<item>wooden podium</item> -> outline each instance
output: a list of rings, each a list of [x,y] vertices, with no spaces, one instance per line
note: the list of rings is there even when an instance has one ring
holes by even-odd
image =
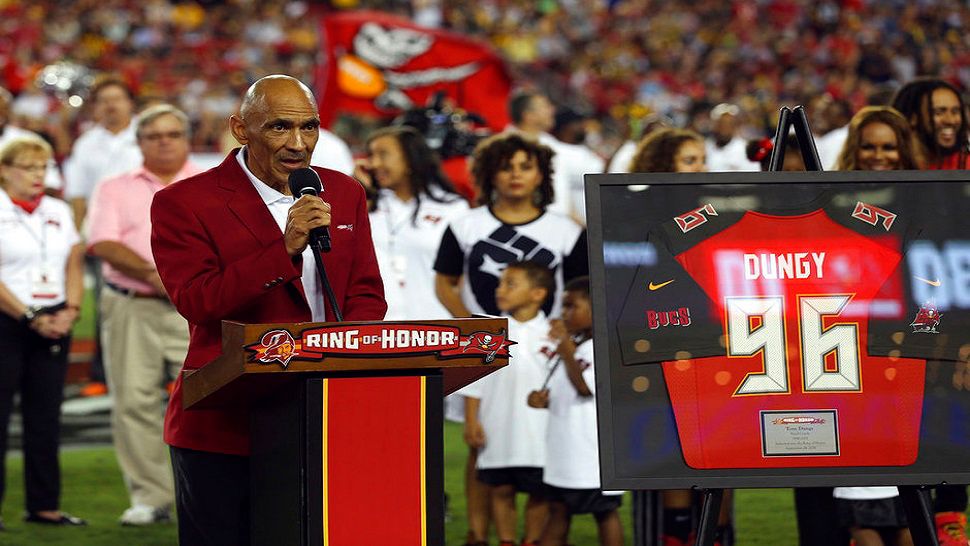
[[[437,321],[353,323],[243,324],[223,321],[223,349],[221,357],[183,377],[185,408],[237,408],[252,424],[251,491],[252,545],[313,545],[336,546],[385,545],[444,546],[442,398],[508,363],[507,319],[474,318]]]

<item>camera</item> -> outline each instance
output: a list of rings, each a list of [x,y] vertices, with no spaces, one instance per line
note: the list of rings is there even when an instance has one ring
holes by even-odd
[[[392,124],[413,127],[423,134],[430,148],[436,151],[442,160],[455,157],[471,155],[477,143],[491,134],[488,130],[480,127],[485,124],[485,120],[477,114],[454,108],[447,104],[445,91],[439,91],[430,97],[425,107],[408,110],[396,118]]]

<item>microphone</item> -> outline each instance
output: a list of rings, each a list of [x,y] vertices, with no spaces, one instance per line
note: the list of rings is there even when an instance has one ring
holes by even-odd
[[[304,195],[318,196],[323,190],[321,179],[312,168],[306,167],[295,170],[289,174],[288,181],[289,188],[293,196],[298,199]],[[309,236],[311,246],[323,252],[329,252],[331,249],[331,240],[329,231],[327,226],[324,226],[311,229]]]

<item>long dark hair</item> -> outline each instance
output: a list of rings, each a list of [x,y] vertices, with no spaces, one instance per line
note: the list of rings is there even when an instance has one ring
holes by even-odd
[[[414,128],[407,126],[390,126],[373,131],[368,135],[365,145],[369,146],[374,140],[384,137],[393,137],[400,146],[409,170],[408,182],[417,204],[412,215],[411,223],[415,226],[422,196],[427,196],[430,200],[441,203],[454,201],[461,198],[450,181],[443,172],[438,156],[428,145],[423,135]],[[370,194],[371,200],[369,210],[372,212],[377,209],[380,194],[376,189]]]
[[[553,202],[554,196],[552,177],[553,173],[552,158],[554,154],[553,150],[533,139],[514,132],[507,132],[490,137],[478,144],[473,155],[472,175],[480,191],[479,204],[490,206],[494,204],[494,179],[499,172],[509,164],[516,153],[522,151],[536,160],[542,179],[537,190],[539,194],[536,205],[540,209],[544,209]]]
[[[918,122],[913,128],[913,134],[917,137],[924,148],[932,154],[934,160],[940,161],[948,152],[940,147],[935,138],[936,129],[932,114],[933,110],[932,93],[940,88],[950,90],[957,96],[960,106],[961,121],[957,133],[955,148],[959,155],[961,169],[965,162],[968,151],[968,123],[965,105],[960,92],[955,86],[941,79],[926,77],[915,79],[905,84],[898,90],[893,98],[892,106],[901,113],[909,123],[915,115]],[[926,118],[924,120],[924,106]]]

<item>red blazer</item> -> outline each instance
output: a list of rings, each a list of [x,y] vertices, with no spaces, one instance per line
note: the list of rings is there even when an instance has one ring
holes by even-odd
[[[282,234],[270,212],[236,160],[236,149],[216,168],[172,184],[155,194],[151,209],[153,253],[159,275],[174,305],[190,324],[190,341],[184,369],[199,369],[221,354],[221,320],[231,320],[244,323],[307,322],[312,319],[301,281],[302,262],[287,255]],[[365,194],[357,181],[334,170],[315,168],[325,186],[321,197],[332,205],[332,251],[322,256],[336,299],[346,320],[382,320],[386,310],[382,283],[371,238]],[[182,377],[178,378],[167,409],[165,421],[165,441],[173,446],[211,452],[241,455],[249,455],[249,416],[244,412],[225,410],[182,410]],[[327,320],[333,320],[327,308]]]

